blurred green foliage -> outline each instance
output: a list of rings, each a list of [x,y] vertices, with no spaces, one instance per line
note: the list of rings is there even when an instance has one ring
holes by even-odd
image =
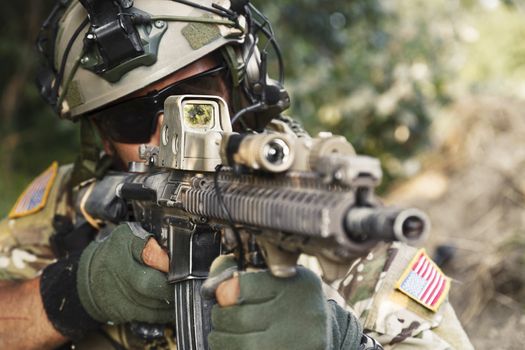
[[[344,135],[353,143],[358,152],[380,157],[386,174],[385,184],[392,178],[404,175],[403,162],[427,144],[427,131],[431,118],[433,104],[442,104],[449,100],[443,86],[449,74],[444,60],[447,42],[432,32],[433,22],[429,20],[430,12],[425,16],[420,15],[431,9],[424,1],[393,1],[363,0],[326,2],[321,0],[291,1],[261,2],[275,26],[279,42],[286,43],[283,47],[286,62],[287,86],[291,89],[293,105],[290,114],[302,120],[312,133],[325,130]]]
[[[525,55],[525,22],[522,17],[525,9],[517,1],[480,0],[283,0],[276,2],[254,0],[271,20],[284,55],[286,74],[286,84],[292,95],[291,115],[302,120],[311,133],[326,130],[345,135],[360,152],[380,157],[383,162],[387,183],[394,178],[412,175],[418,171],[417,152],[429,144],[427,133],[429,125],[443,106],[467,93],[476,93],[485,91],[510,93],[523,97],[525,90],[523,82]],[[4,215],[28,182],[54,160],[64,163],[72,161],[78,148],[77,125],[59,120],[40,98],[33,83],[37,58],[32,46],[40,25],[55,0],[4,2],[0,15],[0,165],[0,216]]]
[[[287,85],[292,95],[291,115],[302,120],[311,133],[327,130],[347,136],[358,152],[381,158],[385,174],[383,190],[392,180],[414,175],[421,168],[416,154],[432,144],[428,136],[429,125],[444,107],[468,93],[490,92],[508,94],[501,86],[517,78],[516,72],[525,72],[525,46],[519,38],[525,36],[524,6],[515,1],[485,0],[355,0],[351,1],[295,0],[284,0],[277,2],[258,1],[276,29],[277,40],[282,43],[285,60]],[[525,85],[520,89],[525,92]]]
[[[18,196],[32,179],[50,165],[54,159],[64,163],[74,160],[77,139],[74,125],[59,120],[41,98],[33,82],[38,58],[33,45],[40,26],[54,2],[53,0],[25,1],[11,1],[3,3],[0,13],[0,22],[2,27],[0,31],[0,162],[0,217],[6,214]]]

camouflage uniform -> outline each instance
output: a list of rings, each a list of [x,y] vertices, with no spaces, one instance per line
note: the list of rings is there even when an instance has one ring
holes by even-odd
[[[339,292],[359,317],[368,333],[383,344],[386,349],[473,349],[448,302],[443,303],[436,312],[430,311],[397,290],[395,284],[416,253],[416,249],[397,243],[390,245],[381,245],[365,258],[356,260],[338,286]],[[54,255],[50,245],[50,238],[54,232],[52,225],[53,218],[56,214],[75,217],[70,198],[76,195],[68,187],[72,166],[63,166],[58,168],[44,206],[40,211],[15,218],[7,218],[0,222],[0,280],[24,280],[36,277],[44,267],[54,261]],[[81,344],[75,344],[77,349],[115,349],[115,343],[127,349],[176,349],[175,342],[168,329],[166,339],[154,341],[144,341],[133,334],[127,325],[120,326],[107,326],[100,332],[87,337]],[[330,298],[338,300],[337,296],[327,294]]]
[[[44,207],[39,211],[25,215],[14,216],[12,211],[9,217],[0,221],[0,280],[24,280],[36,277],[44,267],[53,262],[55,258],[49,243],[49,239],[54,232],[52,225],[52,220],[55,214],[64,215],[69,215],[70,208],[67,202],[67,186],[72,170],[72,165],[59,167],[55,177],[52,181],[49,193],[42,203]]]
[[[367,257],[356,260],[352,265],[345,277],[338,284],[339,293],[344,297],[348,305],[352,306],[363,325],[365,332],[381,343],[385,349],[431,349],[435,350],[456,349],[467,350],[473,347],[458,320],[450,303],[446,300],[434,311],[430,310],[397,289],[396,285],[417,253],[417,249],[400,243],[377,246]]]
[[[72,165],[58,167],[56,175],[50,184],[50,190],[44,201],[44,207],[36,212],[12,218],[12,214],[0,222],[0,281],[13,280],[27,280],[39,276],[44,267],[55,261],[55,257],[49,241],[54,232],[53,219],[56,214],[74,218],[75,214],[70,203],[75,203],[70,199],[76,195],[68,186],[72,171]],[[163,339],[151,341],[145,341],[136,336],[126,324],[120,326],[106,326],[99,332],[89,335],[81,343],[75,343],[75,349],[98,349],[102,350],[123,348],[128,349],[177,349],[170,328],[166,332],[167,336]]]

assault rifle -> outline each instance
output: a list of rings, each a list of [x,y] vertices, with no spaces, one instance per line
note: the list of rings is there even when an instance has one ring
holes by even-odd
[[[318,258],[326,281],[339,278],[352,259],[364,255],[379,241],[403,241],[411,243],[421,240],[429,230],[427,215],[416,209],[402,209],[382,206],[374,194],[374,189],[381,182],[382,173],[378,159],[357,155],[345,138],[324,133],[315,138],[295,136],[286,123],[274,121],[270,133],[233,133],[226,103],[220,97],[210,96],[183,95],[169,97],[166,101],[159,147],[140,146],[141,162],[131,164],[129,173],[110,174],[92,189],[95,200],[86,200],[85,209],[93,216],[110,222],[137,221],[147,230],[156,234],[159,241],[169,248],[170,260],[169,280],[175,287],[176,336],[179,350],[207,349],[207,335],[210,330],[210,311],[213,302],[201,297],[200,289],[213,259],[224,252],[234,252],[240,267],[266,267],[277,277],[293,276],[300,253],[305,253]]]

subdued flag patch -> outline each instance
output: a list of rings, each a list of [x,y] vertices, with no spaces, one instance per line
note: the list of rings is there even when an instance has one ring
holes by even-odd
[[[38,211],[45,207],[49,194],[57,174],[58,166],[58,162],[53,162],[49,168],[36,178],[33,181],[26,189],[18,199],[8,216],[10,219],[17,218],[29,215]]]
[[[429,257],[424,249],[420,249],[406,269],[397,283],[397,289],[425,307],[433,311],[437,311],[439,307],[446,298],[450,287],[450,280]]]

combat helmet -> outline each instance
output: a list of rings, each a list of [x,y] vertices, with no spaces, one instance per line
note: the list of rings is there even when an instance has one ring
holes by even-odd
[[[284,76],[280,52],[268,20],[247,0],[206,0],[191,1],[183,0],[59,0],[43,26],[37,42],[37,48],[45,58],[46,63],[38,76],[37,83],[41,94],[61,117],[74,120],[102,108],[175,72],[210,53],[219,51],[228,66],[235,93],[242,94],[244,98],[236,98],[235,119],[249,113],[260,119],[260,127],[289,106],[289,97],[282,85]],[[268,79],[266,49],[258,50],[259,38],[264,37],[265,47],[273,47],[278,61],[279,71],[279,80]]]

